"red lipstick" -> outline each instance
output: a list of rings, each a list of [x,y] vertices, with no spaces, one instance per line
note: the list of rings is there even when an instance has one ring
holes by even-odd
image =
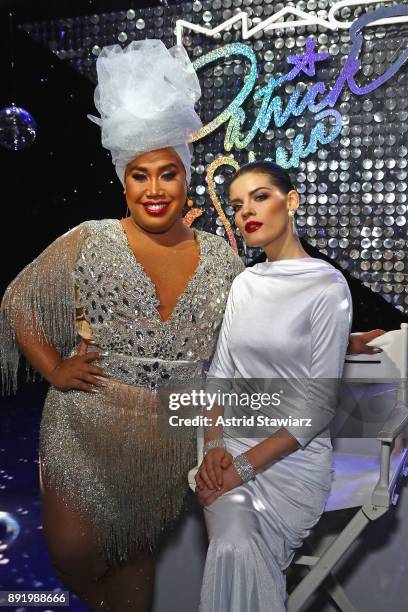
[[[150,215],[160,215],[167,210],[169,203],[167,202],[161,201],[163,202],[151,202],[144,204],[143,205],[145,211]]]
[[[244,228],[247,233],[251,233],[256,231],[264,224],[259,222],[254,221],[250,221],[245,224],[245,228]]]

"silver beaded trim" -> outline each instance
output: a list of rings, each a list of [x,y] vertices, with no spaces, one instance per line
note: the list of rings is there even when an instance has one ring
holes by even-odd
[[[233,460],[233,464],[237,472],[241,478],[244,483],[255,478],[256,474],[256,471],[254,467],[243,453],[236,456]]]
[[[217,438],[212,440],[211,440],[206,443],[205,444],[203,448],[204,456],[206,455],[209,450],[220,447],[226,449],[226,445],[224,439],[222,438]]]

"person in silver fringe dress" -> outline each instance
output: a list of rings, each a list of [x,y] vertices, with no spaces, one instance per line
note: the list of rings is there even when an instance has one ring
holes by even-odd
[[[50,384],[42,415],[40,433],[40,476],[44,532],[52,563],[59,578],[92,609],[117,611],[150,609],[153,594],[154,556],[162,536],[180,516],[188,489],[186,474],[196,461],[194,433],[170,436],[160,429],[158,415],[158,391],[170,381],[175,387],[203,378],[206,363],[214,351],[231,281],[245,267],[223,238],[189,228],[181,217],[191,173],[188,138],[201,124],[193,106],[199,95],[199,83],[183,48],[166,49],[162,42],[149,40],[133,43],[123,51],[119,46],[104,49],[98,59],[98,87],[94,98],[101,115],[103,145],[110,149],[118,175],[123,185],[130,214],[126,219],[87,220],[54,241],[16,277],[6,291],[1,308],[1,360],[4,388],[16,390],[20,351]]]
[[[209,541],[200,601],[199,612],[284,612],[286,596],[285,571],[303,540],[320,518],[330,491],[332,448],[328,426],[335,412],[337,386],[341,377],[352,321],[352,302],[347,284],[342,274],[327,262],[307,256],[292,227],[292,220],[300,199],[287,172],[272,162],[259,161],[242,166],[230,183],[230,197],[237,224],[248,246],[261,246],[269,259],[245,270],[233,281],[215,354],[208,373],[208,392],[236,393],[249,392],[259,402],[259,391],[266,395],[278,394],[273,403],[266,402],[254,410],[239,402],[223,402],[212,411],[212,417],[247,419],[239,421],[215,420],[205,431],[204,458],[196,475],[197,495],[203,506]]]

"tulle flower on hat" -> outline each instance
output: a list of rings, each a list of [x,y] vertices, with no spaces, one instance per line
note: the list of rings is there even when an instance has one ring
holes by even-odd
[[[123,185],[126,165],[139,154],[166,147],[173,147],[180,156],[186,168],[187,182],[190,182],[190,172],[191,155],[189,144],[194,134],[200,130],[202,123],[195,110],[195,104],[202,94],[197,75],[183,46],[177,45],[167,49],[161,40],[147,39],[139,41],[132,41],[125,49],[118,45],[103,47],[96,64],[98,80],[94,98],[96,107],[100,114],[100,118],[88,114],[88,118],[101,127],[102,145],[110,151],[119,178]]]

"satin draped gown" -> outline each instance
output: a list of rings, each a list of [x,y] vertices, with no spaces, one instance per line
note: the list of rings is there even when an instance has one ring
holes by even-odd
[[[272,262],[263,262],[245,270],[233,281],[215,354],[208,373],[209,379],[207,390],[232,391],[236,382],[256,380],[265,389],[276,391],[295,389],[291,397],[278,408],[260,408],[256,415],[288,417],[310,416],[315,424],[311,429],[289,425],[285,428],[300,442],[298,450],[271,465],[250,481],[224,494],[204,509],[209,542],[198,612],[283,612],[285,608],[286,590],[285,572],[297,549],[321,516],[330,490],[332,477],[332,448],[328,426],[335,409],[336,383],[341,377],[352,320],[352,305],[350,293],[343,277],[333,266],[319,259],[302,258]],[[279,426],[243,429],[233,423],[224,427],[224,438],[229,452],[234,456],[246,451],[277,431]],[[252,412],[247,408],[243,409],[231,402],[225,404],[224,414],[226,418]]]

